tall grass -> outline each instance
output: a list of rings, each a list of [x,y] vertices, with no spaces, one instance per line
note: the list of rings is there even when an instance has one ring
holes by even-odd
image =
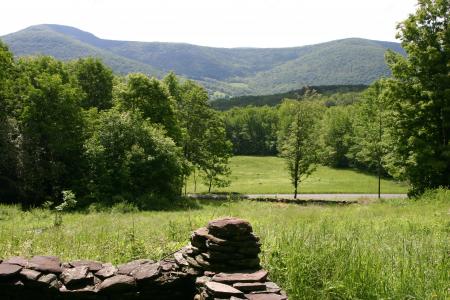
[[[271,278],[287,290],[291,299],[448,299],[450,284],[450,190],[426,193],[421,200],[392,200],[368,204],[342,207],[320,206],[301,207],[293,205],[236,201],[216,202],[212,201],[190,202],[191,209],[173,211],[120,213],[118,209],[107,212],[73,213],[64,215],[63,226],[56,228],[52,226],[52,217],[49,211],[38,209],[23,212],[17,206],[0,206],[0,257],[19,255],[51,254],[60,256],[65,260],[84,258],[120,263],[136,258],[146,258],[159,259],[187,244],[192,230],[205,225],[210,219],[230,215],[248,219],[253,224],[254,230],[261,238],[263,244],[262,263],[270,272]]]

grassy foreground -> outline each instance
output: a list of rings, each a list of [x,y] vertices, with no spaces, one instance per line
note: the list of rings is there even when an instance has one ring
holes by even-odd
[[[302,206],[241,201],[220,202],[187,200],[183,209],[170,211],[122,213],[130,207],[118,206],[107,212],[73,213],[65,215],[62,227],[52,227],[52,216],[49,211],[38,209],[23,211],[14,206],[0,206],[0,258],[18,255],[31,256],[37,254],[59,255],[65,260],[85,258],[118,263],[137,258],[149,258],[158,259],[178,249],[187,243],[192,230],[205,225],[209,220],[224,216],[236,216],[250,220],[256,233],[261,237],[263,246],[262,263],[271,273],[271,278],[288,291],[291,299],[449,299],[450,277],[450,248],[449,244],[450,226],[450,190],[442,190],[437,193],[425,195],[420,201],[408,200],[393,200],[370,204],[333,207],[329,206]]]
[[[285,162],[282,158],[276,157],[236,156],[231,159],[230,164],[232,172],[230,177],[231,181],[231,185],[226,188],[213,189],[216,192],[234,192],[252,194],[260,194],[293,193],[293,188],[287,171]],[[313,174],[300,184],[300,193],[378,193],[378,180],[376,176],[348,169],[334,169],[324,166],[320,166]],[[382,179],[381,188],[382,193],[406,193],[408,189],[408,184]],[[200,193],[208,191],[207,186],[203,184],[200,178],[198,178],[196,192]],[[192,175],[187,188],[188,193],[193,193],[195,189]]]

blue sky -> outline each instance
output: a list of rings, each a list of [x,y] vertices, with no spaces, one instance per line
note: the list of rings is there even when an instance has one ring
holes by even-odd
[[[2,15],[0,19],[0,35],[11,33],[32,25],[46,23],[70,25],[92,33],[102,38],[124,40],[182,42],[215,47],[281,47],[298,46],[351,37],[357,37],[380,40],[395,41],[396,24],[415,11],[416,0],[317,0],[311,1],[295,0],[119,0],[15,0],[2,2]]]

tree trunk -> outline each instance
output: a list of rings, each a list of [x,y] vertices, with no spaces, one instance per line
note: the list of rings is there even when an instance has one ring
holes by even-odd
[[[381,112],[379,115],[379,135],[378,154],[378,199],[382,198],[381,197],[381,161],[382,151],[381,147],[382,133],[382,123]]]
[[[382,198],[381,197],[381,162],[379,159],[378,170],[378,199]]]
[[[208,193],[211,193],[212,181],[213,180],[211,176],[209,183]]]
[[[294,199],[297,199],[298,189],[298,183],[299,179],[297,178],[295,178],[294,185]]]
[[[196,193],[196,190],[197,183],[196,179],[197,181],[196,174],[196,170],[194,167],[194,175],[193,173],[194,177],[194,193]]]
[[[184,183],[184,194],[186,197],[187,193],[187,176],[184,175],[184,181],[183,179]]]

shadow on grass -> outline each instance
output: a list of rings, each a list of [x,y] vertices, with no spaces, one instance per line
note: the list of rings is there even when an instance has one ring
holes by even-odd
[[[114,204],[110,204],[99,202],[93,203],[87,206],[73,210],[78,212],[87,214],[92,213],[132,213],[144,211],[163,211],[172,212],[194,210],[200,210],[204,208],[204,206],[220,206],[225,201],[217,201],[217,199],[202,199],[187,197],[181,197],[169,202],[149,203],[144,206],[138,206],[137,204],[130,202],[119,202]]]

